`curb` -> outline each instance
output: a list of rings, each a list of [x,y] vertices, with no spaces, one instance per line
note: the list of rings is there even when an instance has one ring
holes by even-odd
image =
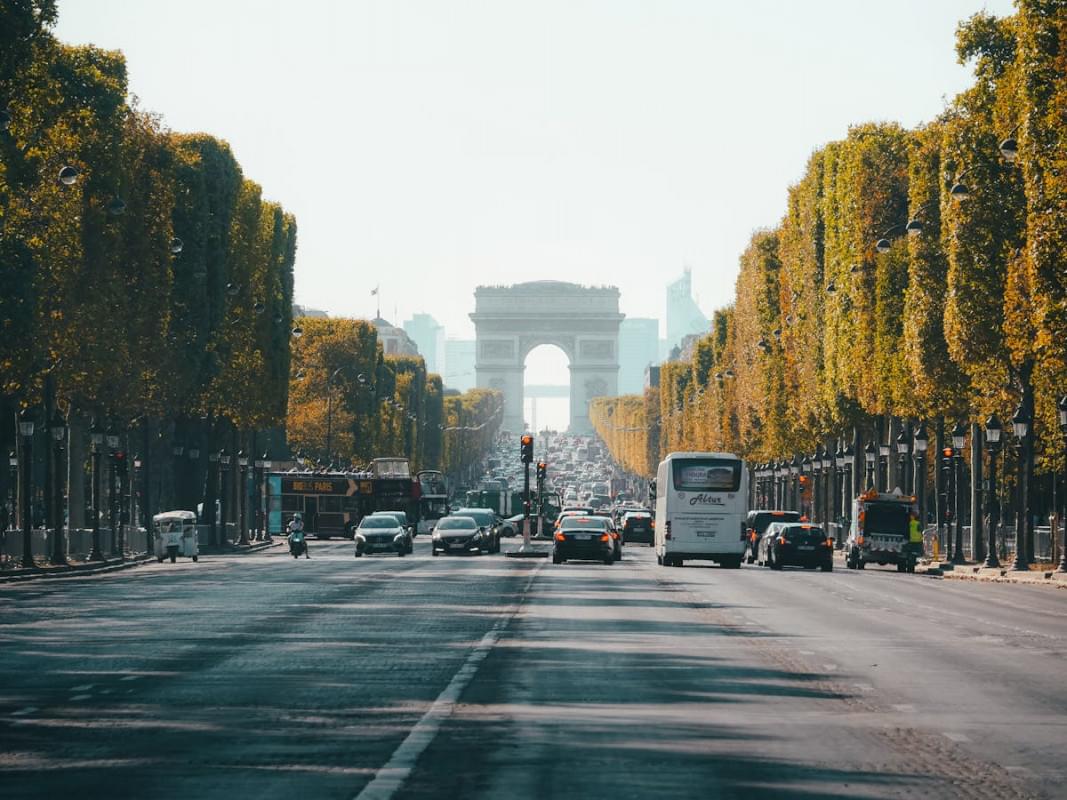
[[[977,582],[1015,584],[1037,586],[1049,586],[1054,588],[1067,589],[1067,574],[1053,571],[1035,572],[1017,572],[1007,568],[986,568],[977,566],[946,572],[943,577],[950,579]]]
[[[43,567],[30,570],[19,569],[11,574],[0,575],[0,584],[22,582],[53,578],[66,578],[112,572],[128,569],[147,563],[153,558],[149,555],[145,554],[135,558],[123,560],[106,560],[102,562],[89,562],[82,564],[53,567]]]

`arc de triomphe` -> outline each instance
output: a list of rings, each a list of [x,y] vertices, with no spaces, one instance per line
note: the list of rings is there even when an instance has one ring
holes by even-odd
[[[510,286],[478,287],[475,292],[476,310],[470,316],[476,327],[476,382],[478,387],[501,390],[505,399],[503,428],[517,433],[524,428],[524,379],[525,359],[531,350],[542,344],[554,344],[568,356],[570,373],[570,432],[575,433],[592,433],[587,404],[596,396],[615,396],[618,391],[618,349],[619,327],[624,315],[618,311],[619,290],[614,287],[593,288],[559,281],[536,281]]]

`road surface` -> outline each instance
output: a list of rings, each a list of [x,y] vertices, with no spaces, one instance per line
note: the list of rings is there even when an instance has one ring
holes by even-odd
[[[312,559],[293,561],[281,547],[255,554],[148,565],[117,574],[0,586],[0,791],[3,797],[316,798],[548,798],[737,797],[742,798],[1067,797],[1067,592],[1050,588],[953,582],[883,570],[818,572],[656,567],[649,547],[627,547],[625,560],[613,566],[477,557],[431,558],[426,537],[419,537],[414,556],[353,558],[351,543],[312,541]]]

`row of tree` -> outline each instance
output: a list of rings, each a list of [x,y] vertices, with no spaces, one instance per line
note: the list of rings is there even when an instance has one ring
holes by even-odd
[[[385,355],[373,324],[364,320],[333,318],[298,318],[295,327],[302,333],[293,345],[287,429],[290,447],[323,464],[348,467],[365,464],[375,456],[403,456],[409,458],[415,468],[441,469],[454,476],[464,476],[485,456],[500,426],[501,394],[478,389],[446,396],[440,375],[427,373],[422,357]]]
[[[686,449],[726,449],[760,462],[803,453],[858,428],[885,433],[887,421],[915,419],[983,422],[994,411],[1007,423],[1018,407],[1031,420],[1038,470],[1062,467],[1063,439],[1057,420],[1057,399],[1067,391],[1067,170],[1067,4],[1060,0],[1019,0],[1016,14],[1003,19],[980,13],[958,27],[957,50],[961,62],[974,61],[976,80],[934,121],[913,131],[885,123],[859,125],[813,154],[800,181],[789,190],[786,216],[775,228],[756,232],[741,258],[734,304],[715,313],[711,331],[694,344],[690,359],[661,365],[659,389],[645,397],[597,400],[590,413],[617,460],[648,476],[662,452]]]

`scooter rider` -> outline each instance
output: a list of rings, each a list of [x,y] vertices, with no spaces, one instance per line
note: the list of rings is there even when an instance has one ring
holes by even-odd
[[[294,540],[302,542],[305,558],[309,559],[309,549],[306,537],[304,534],[304,524],[301,513],[297,512],[292,518],[287,527],[290,546]]]

